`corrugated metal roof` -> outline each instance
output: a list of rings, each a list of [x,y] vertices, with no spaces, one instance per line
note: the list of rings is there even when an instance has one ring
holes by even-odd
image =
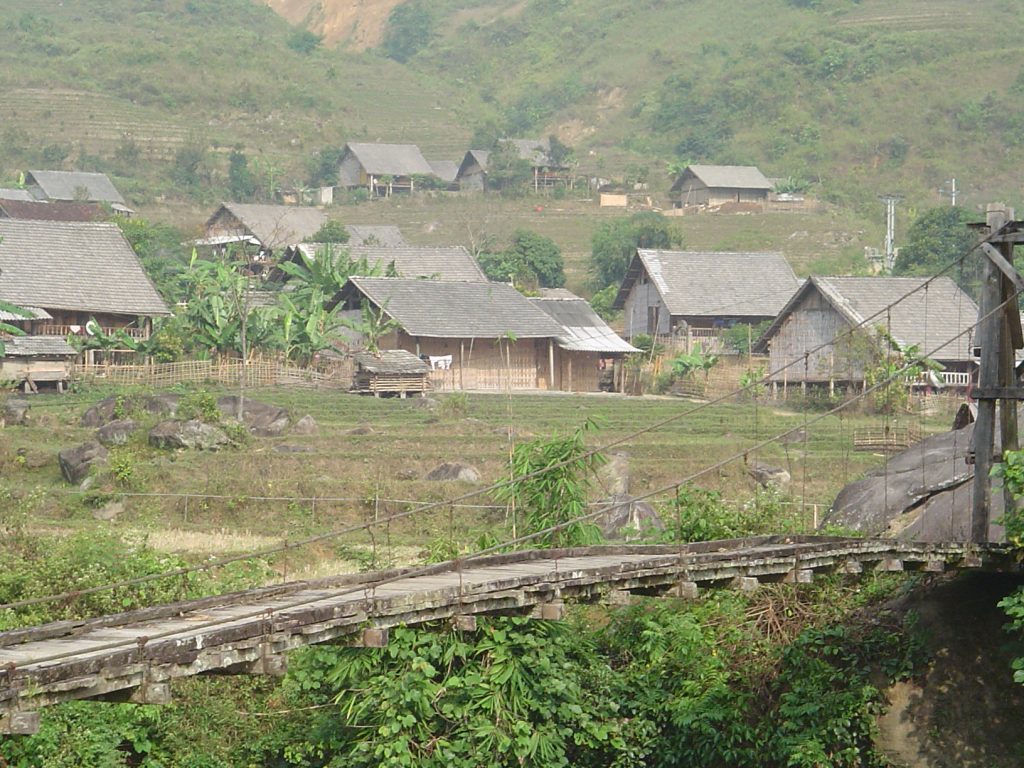
[[[754,189],[772,190],[773,185],[756,166],[709,165],[691,165],[686,168],[673,186],[673,190],[678,189],[683,183],[688,171],[707,186],[715,188]]]
[[[99,205],[92,203],[61,201],[36,201],[6,200],[0,199],[0,217],[27,220],[76,221],[92,221],[104,218],[102,209]]]
[[[797,290],[799,283],[783,254],[776,252],[705,252],[667,251],[638,249],[614,304],[621,309],[629,292],[642,272],[646,272],[672,316],[697,317],[775,317]]]
[[[0,219],[0,298],[15,304],[89,312],[150,316],[170,314],[132,249],[115,224],[106,222],[61,222]]]
[[[566,291],[561,291],[560,295],[552,296],[550,295],[529,298],[531,302],[540,308],[563,328],[563,332],[556,340],[559,346],[564,349],[574,351],[616,354],[626,354],[640,351],[618,336],[596,313],[585,300]]]
[[[433,170],[416,145],[408,144],[350,143],[346,146],[367,173],[377,176],[383,175],[400,176],[423,175],[433,175]]]
[[[241,222],[248,233],[256,237],[265,248],[276,248],[294,244],[308,239],[318,231],[327,221],[327,216],[323,211],[315,207],[233,203],[225,203],[207,221],[207,227],[216,219],[221,210],[225,210]]]
[[[399,276],[409,278],[425,278],[448,281],[488,282],[478,263],[464,246],[447,246],[443,247],[423,246],[388,247],[374,246],[350,246],[346,244],[334,244],[331,248],[346,249],[352,259],[364,258],[371,267],[378,266],[383,270],[393,263]],[[328,244],[304,243],[298,246],[306,256],[313,259]]]
[[[87,201],[117,203],[125,204],[125,200],[107,176],[102,173],[67,171],[29,170],[26,176],[26,184],[36,183],[47,199],[54,200],[76,201],[81,199],[80,193],[84,190]]]
[[[356,289],[398,322],[409,335],[437,338],[474,338],[495,339],[513,335],[519,338],[556,338],[563,334],[561,326],[511,286],[499,283],[459,282],[397,278],[352,277],[348,287]]]
[[[353,359],[356,365],[369,372],[379,374],[427,374],[431,369],[429,364],[412,353],[405,350],[381,350],[377,353],[361,352],[353,355]]]
[[[37,356],[70,357],[76,357],[78,352],[66,342],[65,338],[58,336],[28,335],[12,337],[4,342],[6,357],[33,357]]]

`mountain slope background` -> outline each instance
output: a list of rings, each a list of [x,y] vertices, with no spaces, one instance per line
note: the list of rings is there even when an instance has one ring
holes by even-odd
[[[716,0],[283,0],[6,0],[0,28],[0,170],[8,181],[26,167],[72,167],[111,171],[141,208],[183,198],[202,206],[223,196],[228,156],[234,148],[245,153],[267,187],[305,183],[317,153],[347,140],[416,142],[433,158],[458,159],[467,147],[504,135],[557,135],[575,148],[581,172],[627,180],[647,179],[662,198],[672,163],[757,163],[769,176],[788,177],[829,202],[874,217],[881,192],[901,194],[907,212],[944,202],[938,188],[955,176],[965,204],[1020,200],[1020,169],[1024,163],[1024,72],[1019,35],[1024,6],[1009,0],[751,0],[727,3]],[[184,189],[174,163],[195,165],[193,182]]]

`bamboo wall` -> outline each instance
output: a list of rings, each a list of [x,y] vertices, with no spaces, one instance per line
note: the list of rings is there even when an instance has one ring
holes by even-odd
[[[238,385],[244,373],[247,387],[283,386],[311,388],[349,388],[352,374],[341,369],[329,373],[292,366],[272,361],[254,361],[244,366],[241,360],[194,360],[171,363],[140,365],[77,365],[72,372],[73,378],[121,385],[141,385],[161,388],[183,383],[211,383],[232,386]]]
[[[831,380],[858,381],[863,379],[863,365],[858,363],[830,342],[849,328],[845,320],[817,294],[812,294],[786,318],[769,344],[770,352],[770,371],[774,372],[771,381],[792,383],[811,382],[826,382]],[[805,364],[804,355],[810,352]]]

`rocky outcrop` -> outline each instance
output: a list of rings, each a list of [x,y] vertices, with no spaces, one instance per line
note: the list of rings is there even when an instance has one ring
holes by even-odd
[[[224,416],[237,419],[242,422],[253,435],[269,437],[280,436],[287,430],[290,422],[290,416],[286,409],[246,397],[244,399],[244,406],[240,409],[241,398],[235,395],[218,398],[217,403],[218,408]]]
[[[965,462],[970,448],[973,423],[964,428],[930,437],[894,456],[882,467],[867,474],[864,478],[849,485],[840,492],[822,523],[871,535],[922,541],[969,541],[971,505],[973,490],[973,466]],[[992,519],[997,520],[1003,513],[1001,493],[992,496]],[[990,541],[1003,541],[1003,527],[992,524],[989,531]]]
[[[625,494],[620,494],[598,503],[608,507],[596,521],[606,539],[638,538],[644,531],[663,530],[664,526],[656,510],[648,501],[635,499]]]
[[[138,431],[140,425],[135,421],[131,419],[119,419],[105,424],[97,430],[97,438],[100,443],[107,447],[111,447],[125,445],[133,434]]]
[[[183,421],[179,420],[165,420],[156,425],[149,433],[149,443],[157,448],[172,449],[203,450],[211,451],[217,450],[231,443],[227,434],[219,428],[196,420]]]
[[[22,426],[27,425],[30,406],[29,401],[19,398],[11,398],[4,402],[2,414],[0,412],[0,425],[15,426]]]
[[[444,462],[426,475],[425,479],[429,481],[458,481],[470,483],[476,483],[480,481],[480,474],[476,468],[467,464],[456,462]]]
[[[92,406],[84,412],[81,421],[82,426],[91,427],[100,427],[112,421],[128,418],[133,414],[148,414],[157,416],[174,417],[181,396],[170,392],[151,395],[110,396]]]
[[[301,436],[314,436],[319,434],[319,428],[317,423],[313,417],[307,414],[297,421],[290,430],[291,434]]]
[[[83,482],[89,474],[93,466],[105,461],[109,453],[98,441],[90,441],[78,446],[62,450],[57,454],[62,474],[68,482],[77,485]]]
[[[751,462],[747,467],[747,473],[761,486],[765,488],[773,487],[779,490],[783,490],[788,487],[791,481],[791,475],[787,470],[758,462]]]

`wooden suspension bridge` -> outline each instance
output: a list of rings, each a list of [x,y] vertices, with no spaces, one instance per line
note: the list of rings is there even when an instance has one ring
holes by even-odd
[[[389,627],[447,620],[462,631],[475,629],[477,615],[516,614],[545,619],[561,619],[565,601],[626,603],[632,594],[695,598],[702,587],[754,590],[762,582],[809,583],[817,573],[859,574],[869,571],[920,571],[937,573],[952,569],[1021,570],[1015,548],[998,544],[926,543],[810,536],[771,536],[673,546],[605,546],[557,550],[538,550],[466,559],[433,566],[290,583],[78,621],[64,621],[0,633],[0,734],[31,734],[39,728],[39,709],[63,701],[86,699],[140,703],[166,703],[171,699],[170,682],[175,678],[205,674],[284,675],[287,651],[321,642],[382,647]]]

